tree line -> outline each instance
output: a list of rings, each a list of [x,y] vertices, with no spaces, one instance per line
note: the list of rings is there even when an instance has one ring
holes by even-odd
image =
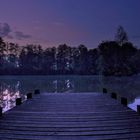
[[[114,41],[102,41],[97,48],[89,49],[85,45],[80,45],[77,47],[72,47],[65,44],[60,45],[57,47],[48,48],[44,49],[39,45],[28,45],[21,47],[17,44],[5,42],[1,37],[0,39],[0,74],[3,75],[41,75],[71,74],[88,75],[97,75],[101,74],[106,75],[113,75],[118,76],[138,74],[140,71],[140,50],[134,47],[132,43],[128,41],[127,35],[122,26],[120,26],[117,31]]]

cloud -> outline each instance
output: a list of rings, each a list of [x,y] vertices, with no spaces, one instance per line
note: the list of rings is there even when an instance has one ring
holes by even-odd
[[[0,23],[0,37],[7,37],[11,35],[9,35],[12,31],[12,30],[8,23]]]
[[[14,33],[11,27],[8,23],[0,23],[0,37],[4,38],[5,37],[9,39],[17,39],[18,40],[27,39],[31,38],[31,35],[25,34],[21,31],[15,31]]]
[[[16,31],[15,33],[14,31],[15,37],[16,39],[20,40],[24,39],[28,39],[32,37],[31,35],[25,34],[24,33],[20,31]]]

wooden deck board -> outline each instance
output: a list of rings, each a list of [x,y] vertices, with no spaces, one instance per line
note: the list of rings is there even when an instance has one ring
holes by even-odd
[[[47,94],[43,94],[34,96],[33,99],[29,100],[21,105],[14,108],[4,114],[0,121],[0,139],[35,139],[58,140],[95,140],[124,139],[139,140],[140,134],[140,117],[137,113],[122,105],[117,101],[103,94],[86,93],[76,94],[78,93],[62,94],[61,93],[55,94]]]

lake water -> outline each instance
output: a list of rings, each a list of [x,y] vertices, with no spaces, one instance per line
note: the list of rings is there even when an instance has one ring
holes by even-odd
[[[116,92],[119,96],[120,97],[127,97],[129,100],[129,104],[128,106],[133,109],[136,110],[136,105],[140,103],[140,76],[124,77],[111,77],[91,76],[0,76],[0,104],[3,108],[3,112],[4,112],[14,107],[16,98],[20,97],[24,100],[26,100],[26,94],[29,92],[33,92],[35,88],[36,89],[40,89],[42,91],[40,92],[57,93],[65,93],[67,94],[73,92],[73,93],[92,92],[99,92],[100,95],[104,86],[108,89],[109,93],[114,92]]]

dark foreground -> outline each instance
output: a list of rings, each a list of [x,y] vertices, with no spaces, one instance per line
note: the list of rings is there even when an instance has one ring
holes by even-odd
[[[3,140],[10,139],[29,139],[36,140],[34,139],[57,140],[97,140],[124,139],[139,140],[140,136],[140,117],[137,113],[122,105],[118,102],[105,95],[101,94],[93,93],[68,93],[70,94],[65,93],[49,94],[45,93],[40,95],[34,96],[33,99],[29,100],[20,106],[18,106],[11,110],[5,113],[0,120],[0,140],[5,139]]]

